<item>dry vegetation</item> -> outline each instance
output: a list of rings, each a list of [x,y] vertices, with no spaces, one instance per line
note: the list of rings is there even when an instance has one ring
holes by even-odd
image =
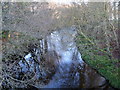
[[[74,3],[70,5],[57,5],[53,3],[3,3],[2,5],[3,11],[2,9],[3,15],[3,31],[5,30],[21,32],[25,34],[32,36],[30,37],[35,37],[39,38],[44,37],[51,32],[57,28],[66,27],[68,27],[72,25],[76,25],[78,28],[78,35],[76,38],[77,45],[81,53],[83,58],[88,64],[94,68],[99,71],[99,73],[106,77],[114,87],[119,88],[120,88],[119,71],[120,73],[120,57],[119,46],[120,44],[118,36],[120,34],[118,24],[118,8],[119,8],[117,3],[112,3],[114,4],[108,3],[92,3],[94,2],[86,4],[81,2],[81,5],[79,5]],[[28,37],[23,38],[25,39],[21,39],[27,44],[30,42],[26,42],[27,38],[30,38]],[[5,34],[2,34],[1,37],[3,37],[3,42],[5,42],[4,40]],[[6,52],[9,51],[9,47],[12,47],[8,45],[8,48]],[[15,48],[21,49],[18,45]],[[3,44],[3,49],[4,47],[4,43]],[[112,20],[111,18],[112,15]]]

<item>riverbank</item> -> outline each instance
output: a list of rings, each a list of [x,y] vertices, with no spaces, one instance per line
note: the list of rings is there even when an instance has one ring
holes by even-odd
[[[33,53],[34,49],[34,48],[38,48],[39,46],[39,41],[40,39],[33,38],[29,36],[24,35],[23,33],[12,31],[13,32],[9,31],[4,31],[3,33],[2,31],[2,36],[3,44],[2,42],[3,48],[3,66],[5,67],[2,67],[4,71],[8,70],[7,73],[8,76],[10,75],[11,76],[11,72],[14,72],[10,70],[11,66],[11,65],[16,66],[17,63],[22,59],[23,59],[23,56],[25,56],[32,51]],[[7,87],[11,88],[8,86],[10,85],[14,85],[12,86],[18,88],[19,83],[22,87],[34,87],[34,86],[38,88],[42,87],[47,83],[49,82],[49,78],[46,79],[48,80],[43,79],[43,83],[41,78],[41,82],[34,80],[34,78],[32,79],[30,79],[32,77],[29,77],[29,79],[30,83],[28,85],[24,80],[23,78],[23,81],[18,79],[12,78],[16,76],[14,75],[17,75],[17,73],[13,73],[15,74],[12,74],[12,77],[8,77],[10,79],[7,79],[8,80]],[[86,64],[83,72],[87,74],[88,75],[87,77],[83,75],[81,77],[85,79],[89,79],[86,81],[88,82],[88,80],[92,81],[91,80],[96,82],[97,81],[91,76],[97,76],[96,80],[97,79],[99,80],[99,77],[100,75],[96,73],[97,72],[95,71],[99,69],[93,70],[91,70],[91,68],[87,65]],[[104,79],[102,78],[99,83],[93,83],[95,82],[90,83],[89,84],[95,87],[95,86],[99,86],[97,84],[103,85],[101,88],[105,87],[106,86],[106,83],[105,86],[104,85]],[[43,61],[40,65],[42,65],[44,70],[46,69],[49,70],[50,68],[48,67],[48,63]],[[87,86],[84,85],[84,80],[80,81],[83,82],[80,87],[84,88],[88,86],[91,87],[88,84],[88,83],[86,83]],[[88,60],[85,56],[84,57],[82,53],[82,58],[86,60]],[[87,63],[93,68],[92,63],[86,62]],[[28,76],[31,75],[33,76],[32,72],[31,74],[30,72]],[[24,76],[22,75],[24,74],[20,74],[20,77]],[[4,78],[3,83],[3,85],[4,83],[5,85],[4,80],[7,80]],[[45,68],[47,67],[43,65],[47,65],[48,68]],[[3,77],[5,74],[6,73],[3,73]],[[36,82],[36,85],[33,83]],[[7,68],[7,69],[4,68],[8,67]],[[65,42],[64,40],[63,42]],[[16,65],[15,63],[16,61]],[[52,67],[51,65],[50,67]],[[103,74],[102,76],[104,76]],[[49,64],[50,66],[50,63]],[[32,80],[34,81],[31,81]],[[10,83],[12,84],[9,84]],[[37,87],[38,86],[40,87]]]
[[[97,48],[95,44],[91,43],[89,38],[87,38],[82,34],[80,32],[76,39],[77,44],[78,48],[82,55],[83,60],[89,65],[96,70],[103,76],[107,79],[112,86],[112,87],[116,88],[120,88],[120,75],[119,77],[120,69],[120,63],[119,59],[115,58],[106,51],[107,50]]]

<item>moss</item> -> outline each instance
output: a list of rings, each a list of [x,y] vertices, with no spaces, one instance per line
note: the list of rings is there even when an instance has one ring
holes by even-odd
[[[85,54],[83,57],[83,58],[85,61],[86,62],[91,66],[97,70],[98,70],[98,71],[101,75],[105,76],[106,79],[108,79],[111,85],[116,88],[120,88],[120,78],[119,73],[120,69],[116,67],[114,67],[116,66],[112,63],[116,61],[116,62],[119,60],[114,60],[110,59],[105,56],[100,56],[96,55],[92,56]],[[93,59],[94,57],[94,61]]]
[[[7,30],[3,31],[1,31],[0,34],[0,38],[7,38],[9,33],[9,31]]]
[[[78,36],[76,40],[78,48],[82,55],[83,60],[88,64],[95,69],[108,80],[111,85],[116,88],[120,88],[120,75],[119,77],[120,68],[115,65],[120,62],[118,61],[120,60],[112,58],[112,56],[110,56],[110,54],[105,51],[106,49],[104,48],[100,50],[98,49],[93,45],[88,42],[84,37],[80,36]],[[103,54],[98,54],[98,52],[102,53]]]

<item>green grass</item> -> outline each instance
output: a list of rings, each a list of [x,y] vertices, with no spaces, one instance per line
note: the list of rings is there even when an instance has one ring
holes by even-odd
[[[112,55],[110,58],[110,54],[106,52],[106,49],[102,48],[104,49],[100,49],[96,48],[96,46],[90,43],[84,36],[80,35],[78,35],[76,40],[78,48],[82,55],[83,60],[93,68],[97,70],[100,74],[106,78],[112,86],[116,88],[120,88],[120,74],[119,76],[120,68],[116,65],[120,62],[118,61],[120,60],[112,58]],[[101,53],[102,53],[102,55],[98,54]]]

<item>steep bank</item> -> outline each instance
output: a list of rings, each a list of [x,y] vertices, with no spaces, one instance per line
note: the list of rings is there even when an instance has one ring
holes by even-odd
[[[103,49],[98,48],[95,44],[91,43],[89,38],[84,35],[80,32],[79,33],[77,36],[76,40],[77,46],[82,55],[83,60],[90,66],[99,72],[99,74],[100,74],[106,78],[112,86],[112,87],[116,88],[120,88],[120,79],[119,72],[120,74],[120,70],[119,66],[120,68],[119,58],[115,58],[106,51]]]

